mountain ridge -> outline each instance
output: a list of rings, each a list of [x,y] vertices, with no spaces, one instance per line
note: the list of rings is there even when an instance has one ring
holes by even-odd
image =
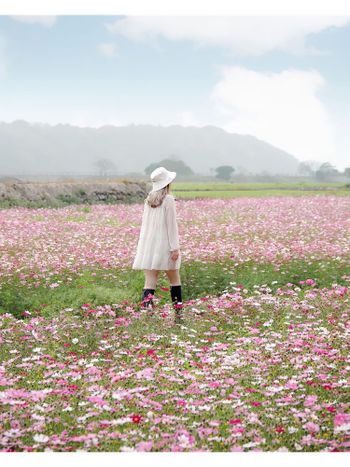
[[[202,127],[174,125],[133,124],[125,126],[106,125],[98,127],[79,127],[74,125],[61,123],[53,125],[37,122],[33,123],[22,120],[17,120],[10,123],[0,122],[0,171],[4,174],[14,174],[20,172],[59,172],[68,171],[72,172],[87,171],[93,172],[96,168],[94,164],[98,158],[107,158],[114,162],[120,173],[137,172],[142,173],[147,165],[170,157],[183,160],[196,173],[206,175],[219,165],[232,165],[238,171],[255,174],[265,171],[274,174],[292,174],[296,172],[299,161],[295,156],[251,135],[230,133],[219,127],[208,125]]]

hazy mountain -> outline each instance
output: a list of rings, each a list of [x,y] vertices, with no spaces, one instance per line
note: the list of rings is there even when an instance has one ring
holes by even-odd
[[[16,121],[12,123],[0,123],[0,174],[39,173],[55,173],[72,172],[83,173],[96,171],[94,164],[97,159],[104,158],[112,160],[116,165],[119,173],[136,172],[142,173],[148,164],[173,156],[182,160],[198,174],[210,174],[210,169],[222,165],[232,165],[235,169],[240,168],[252,173],[269,172],[273,174],[295,174],[299,162],[294,156],[252,136],[232,134],[214,126],[198,127],[135,125],[122,127],[106,126],[99,128],[83,128],[61,124],[53,126],[45,124],[33,124],[22,121]]]

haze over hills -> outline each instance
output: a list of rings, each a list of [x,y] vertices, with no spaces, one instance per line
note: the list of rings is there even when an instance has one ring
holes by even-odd
[[[221,165],[231,165],[238,171],[244,170],[256,174],[264,171],[274,174],[295,174],[299,160],[292,155],[252,136],[246,135],[232,134],[213,126],[197,127],[138,125],[131,125],[122,127],[108,126],[97,128],[84,128],[63,124],[52,126],[45,124],[34,124],[23,121],[16,121],[11,123],[0,123],[0,173],[7,175],[43,173],[92,173],[96,171],[95,162],[101,158],[107,158],[115,163],[118,173],[123,174],[133,172],[143,173],[146,165],[171,157],[183,160],[195,173],[209,175],[211,169]]]

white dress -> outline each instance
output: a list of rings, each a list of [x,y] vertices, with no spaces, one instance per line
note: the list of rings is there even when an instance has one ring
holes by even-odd
[[[181,251],[176,261],[172,260],[170,256],[172,251],[180,248],[179,241],[177,220],[176,215],[175,199],[172,195],[167,194],[161,205],[155,208],[150,207],[145,200],[141,228],[136,253],[132,267],[132,269],[153,269],[160,270],[179,269],[181,262]]]

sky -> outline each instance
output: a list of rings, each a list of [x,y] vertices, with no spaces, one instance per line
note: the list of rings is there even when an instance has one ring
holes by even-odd
[[[0,121],[9,122],[19,120],[52,124],[64,123],[91,127],[138,124],[198,126],[215,125],[229,132],[253,135],[296,156],[301,161],[314,160],[333,163],[340,171],[350,166],[350,62],[348,58],[350,42],[350,17],[342,16],[221,16],[142,16],[0,16]]]

